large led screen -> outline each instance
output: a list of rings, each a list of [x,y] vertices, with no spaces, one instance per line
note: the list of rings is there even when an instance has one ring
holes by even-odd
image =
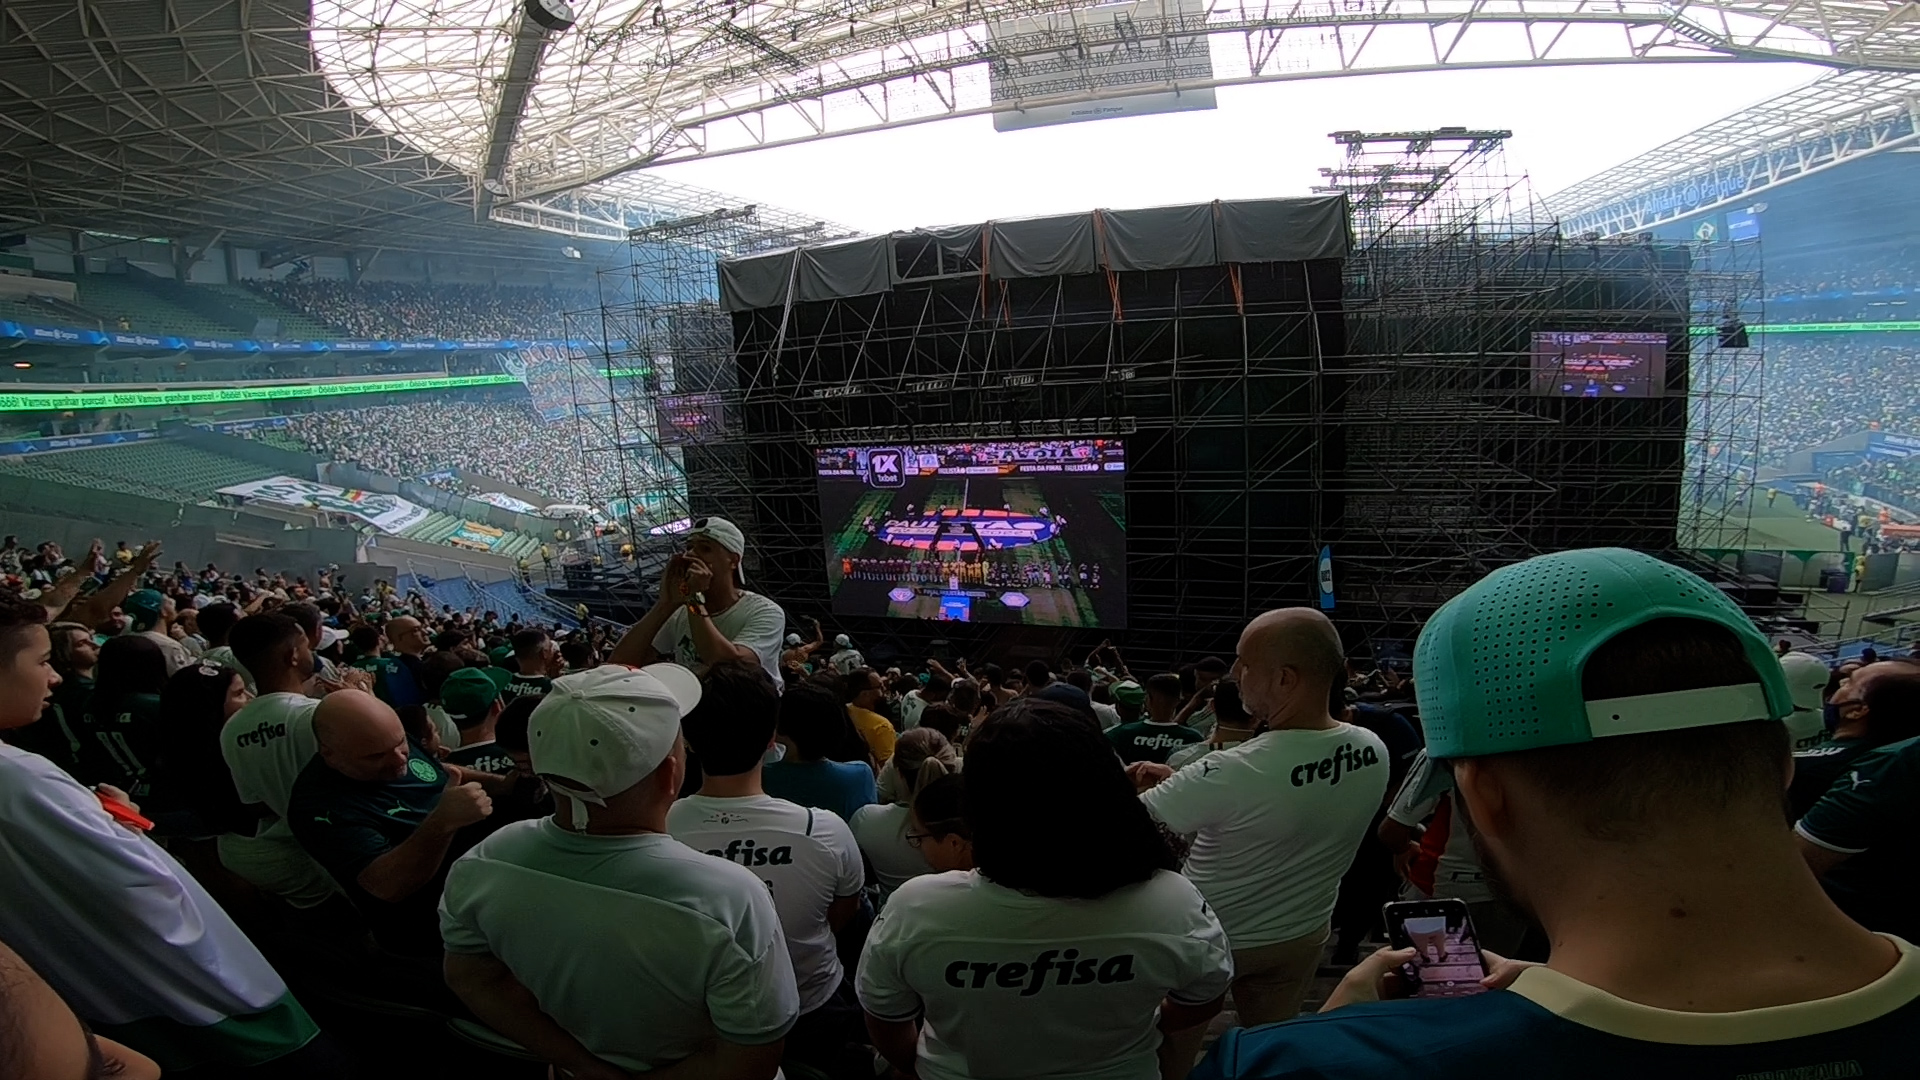
[[[1125,619],[1125,458],[1122,443],[1112,438],[823,448],[817,451],[817,482],[833,611],[837,614],[1054,626],[1121,627]]]

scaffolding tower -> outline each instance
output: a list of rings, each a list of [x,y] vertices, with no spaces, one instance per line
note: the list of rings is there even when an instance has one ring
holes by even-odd
[[[1764,378],[1764,335],[1749,333],[1747,327],[1765,324],[1761,242],[1758,235],[1733,237],[1709,219],[1696,228],[1691,247],[1693,272],[1690,283],[1693,317],[1685,475],[1678,541],[1680,546],[1714,560],[1737,565],[1737,554],[1748,546],[1756,471],[1760,456]]]
[[[1667,551],[1674,545],[1685,402],[1689,279],[1687,251],[1641,238],[1579,240],[1567,237],[1504,156],[1505,131],[1446,128],[1431,131],[1333,134],[1345,157],[1319,190],[1346,193],[1353,209],[1354,248],[1345,265],[1348,345],[1338,427],[1345,451],[1338,481],[1341,509],[1331,528],[1342,627],[1384,658],[1406,656],[1413,631],[1433,610],[1493,568],[1545,551],[1604,543]],[[1558,330],[1663,331],[1670,341],[1667,398],[1593,401],[1538,396],[1531,375],[1533,334]]]
[[[688,481],[689,455],[725,465],[719,472],[743,488],[747,481],[737,436],[739,401],[731,319],[717,304],[717,265],[721,259],[845,235],[846,230],[822,221],[799,226],[747,204],[656,222],[628,230],[625,263],[597,271],[598,307],[568,315],[568,338],[593,343],[582,363],[573,364],[575,409],[580,451],[590,474],[605,477],[618,496],[611,504],[612,515],[636,542],[676,531],[695,514],[726,512],[721,506],[697,506]]]

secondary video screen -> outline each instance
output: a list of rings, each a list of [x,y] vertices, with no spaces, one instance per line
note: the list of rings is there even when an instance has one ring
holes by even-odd
[[[1114,439],[1053,440],[822,448],[816,452],[818,489],[829,583],[834,614],[1053,626],[1122,627],[1126,616],[1124,454],[1122,442]]]
[[[1536,397],[1637,398],[1664,396],[1667,338],[1663,333],[1623,332],[1536,332],[1532,342],[1532,392]]]

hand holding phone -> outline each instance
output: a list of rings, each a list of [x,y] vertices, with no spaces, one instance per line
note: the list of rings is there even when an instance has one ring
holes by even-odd
[[[1459,997],[1484,992],[1488,970],[1465,902],[1455,899],[1426,900],[1385,904],[1382,911],[1393,947],[1414,949],[1415,956],[1399,970],[1413,997]]]

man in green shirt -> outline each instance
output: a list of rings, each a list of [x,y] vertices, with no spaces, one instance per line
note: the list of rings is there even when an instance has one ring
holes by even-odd
[[[552,678],[560,673],[561,659],[558,645],[549,636],[545,630],[536,627],[518,631],[511,639],[516,672],[503,690],[509,701],[522,697],[544,697],[552,688]]]
[[[1171,753],[1180,747],[1203,741],[1204,736],[1194,729],[1175,722],[1182,698],[1179,676],[1169,673],[1163,673],[1149,678],[1146,688],[1147,719],[1119,725],[1106,733],[1124,763],[1149,762],[1163,765]]]

